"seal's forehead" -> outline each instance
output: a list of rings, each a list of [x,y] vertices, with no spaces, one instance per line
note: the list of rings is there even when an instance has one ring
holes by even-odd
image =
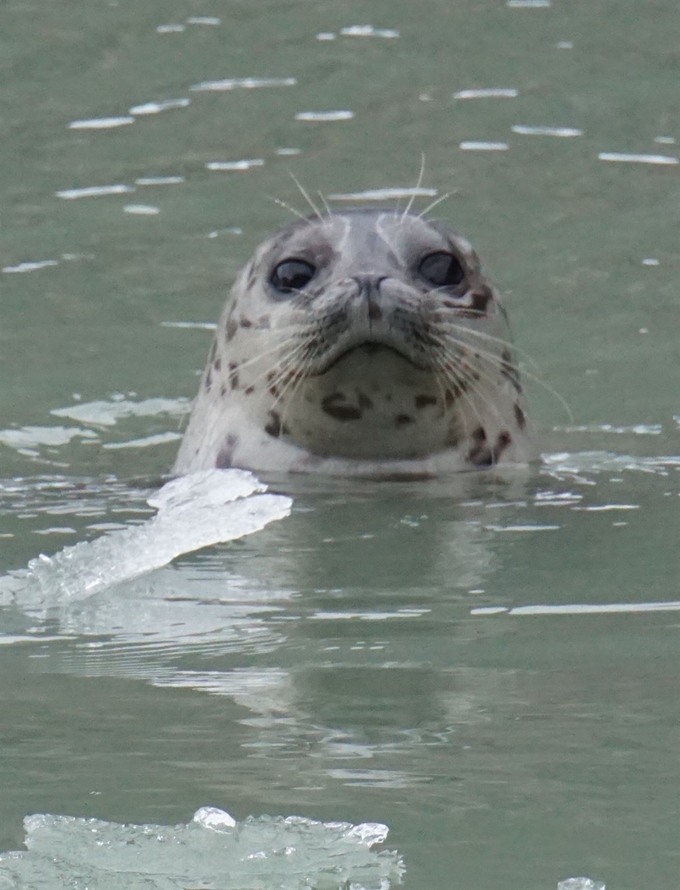
[[[339,253],[349,249],[362,252],[362,248],[375,251],[381,247],[403,254],[424,249],[436,250],[456,246],[464,253],[470,248],[469,244],[441,223],[432,223],[414,214],[407,214],[394,210],[362,208],[354,210],[337,211],[327,216],[311,217],[294,221],[277,232],[261,246],[264,252],[275,256],[324,252],[329,248]]]

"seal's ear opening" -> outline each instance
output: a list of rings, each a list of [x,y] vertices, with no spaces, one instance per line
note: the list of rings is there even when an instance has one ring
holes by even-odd
[[[465,273],[461,263],[455,255],[441,250],[427,255],[420,262],[418,268],[418,274],[426,281],[436,287],[441,288],[458,286],[465,279]]]
[[[317,271],[316,267],[304,260],[296,258],[290,258],[281,262],[275,267],[270,276],[269,283],[277,292],[287,295],[301,291],[313,278]]]

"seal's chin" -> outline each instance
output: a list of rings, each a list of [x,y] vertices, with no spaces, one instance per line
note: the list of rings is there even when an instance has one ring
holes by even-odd
[[[385,356],[397,357],[416,369],[421,371],[428,370],[425,365],[417,363],[405,349],[400,349],[398,345],[375,340],[365,340],[350,346],[337,353],[317,371],[312,375],[321,377],[349,358],[358,357],[369,361],[373,358],[378,359]]]

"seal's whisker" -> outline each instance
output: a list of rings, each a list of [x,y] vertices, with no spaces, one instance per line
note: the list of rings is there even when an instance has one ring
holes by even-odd
[[[251,385],[256,385],[273,373],[277,373],[275,377],[268,381],[270,387],[275,387],[288,375],[291,363],[299,358],[306,358],[305,354],[310,343],[306,340],[302,342],[293,343],[292,347],[286,352],[281,354],[274,365],[269,365],[258,375],[250,380]],[[258,356],[254,361],[258,360],[263,356]]]
[[[261,351],[254,356],[247,360],[239,363],[239,369],[242,370],[256,363],[260,362],[263,358],[276,352],[281,351],[286,348],[289,342],[294,342],[295,338],[291,337],[289,341],[285,341],[282,343],[278,343],[268,349]]]
[[[498,383],[497,377],[485,367],[480,353],[474,354],[477,361],[473,367],[465,357],[456,355],[452,356],[446,349],[447,345],[446,340],[440,340],[438,345],[447,360],[444,370],[449,376],[452,382],[459,385],[464,384],[461,388],[464,394],[467,390],[475,391],[482,402],[496,414],[499,420],[503,423],[503,418],[494,402],[488,398],[480,384],[482,380],[492,388],[497,387]],[[498,366],[492,365],[496,370]]]
[[[564,410],[570,423],[574,423],[574,417],[571,407],[563,396],[540,376],[541,369],[533,359],[523,350],[508,341],[468,328],[444,322],[447,327],[456,329],[457,334],[466,333],[481,337],[500,344],[513,352],[517,353],[534,367],[540,373],[534,373],[525,367],[521,368],[521,376],[539,386],[556,400]],[[507,362],[506,358],[484,349],[478,345],[467,343],[488,361],[500,369],[504,367]],[[519,377],[519,369],[512,365],[514,369]],[[466,343],[461,337],[458,342]]]
[[[268,195],[266,197],[273,202],[287,210],[293,214],[297,217],[305,221],[306,222],[310,222],[307,216],[282,200],[274,196]]]
[[[317,194],[321,200],[323,204],[326,211],[328,220],[332,220],[332,211],[324,194],[319,190],[317,190]]]
[[[511,340],[498,337],[455,322],[449,319],[439,322],[440,326],[445,327],[449,330],[461,335],[468,335],[500,345],[522,356],[524,360],[528,362],[540,373],[540,368],[535,360],[524,350],[514,344]]]
[[[320,222],[324,222],[323,217],[319,210],[312,200],[308,192],[304,188],[294,174],[289,170],[288,172],[301,194],[307,202]]]
[[[425,153],[421,152],[421,161],[419,173],[416,185],[412,192],[412,193],[404,211],[401,216],[401,222],[403,223],[408,215],[413,205],[416,195],[422,184],[424,176],[426,162]]]
[[[452,373],[447,366],[448,362],[439,356],[439,370],[447,386],[452,387],[467,404],[476,418],[482,428],[484,424],[476,404],[471,399],[467,391],[468,387],[468,382],[463,378]],[[461,415],[465,429],[465,435],[469,438],[469,433],[467,429],[467,422],[463,411]]]
[[[418,214],[418,219],[423,219],[426,215],[428,213],[437,206],[445,201],[454,194],[458,190],[454,190],[446,193],[440,196],[433,201],[423,210]]]

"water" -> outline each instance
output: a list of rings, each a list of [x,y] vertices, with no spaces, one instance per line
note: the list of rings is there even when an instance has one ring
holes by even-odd
[[[76,601],[8,602],[1,608],[0,850],[21,850],[27,814],[70,815],[76,822],[55,822],[73,845],[73,863],[84,862],[77,820],[97,818],[111,838],[122,824],[163,835],[207,805],[227,810],[238,823],[279,816],[390,827],[385,846],[402,859],[405,887],[540,890],[583,876],[620,890],[676,890],[680,871],[677,639],[680,403],[678,399],[677,100],[671,64],[677,41],[677,9],[672,0],[539,4],[386,0],[222,2],[45,4],[16,0],[3,6],[0,51],[3,74],[0,260],[0,573],[21,570],[32,558],[150,522],[148,499],[168,469],[229,280],[261,237],[290,217],[272,198],[306,209],[288,171],[341,206],[363,192],[392,205],[416,186],[422,152],[427,164],[416,207],[453,192],[436,210],[471,239],[506,298],[518,345],[538,363],[541,378],[570,404],[573,417],[524,370],[546,458],[542,468],[496,480],[481,474],[432,485],[265,480],[294,499],[293,514],[236,543],[217,545]],[[308,872],[316,881],[335,848],[321,829]],[[397,882],[370,860],[347,880]],[[47,887],[52,873],[37,857],[29,866]],[[184,874],[186,887],[212,879],[207,869]],[[268,876],[282,887],[288,871]]]

